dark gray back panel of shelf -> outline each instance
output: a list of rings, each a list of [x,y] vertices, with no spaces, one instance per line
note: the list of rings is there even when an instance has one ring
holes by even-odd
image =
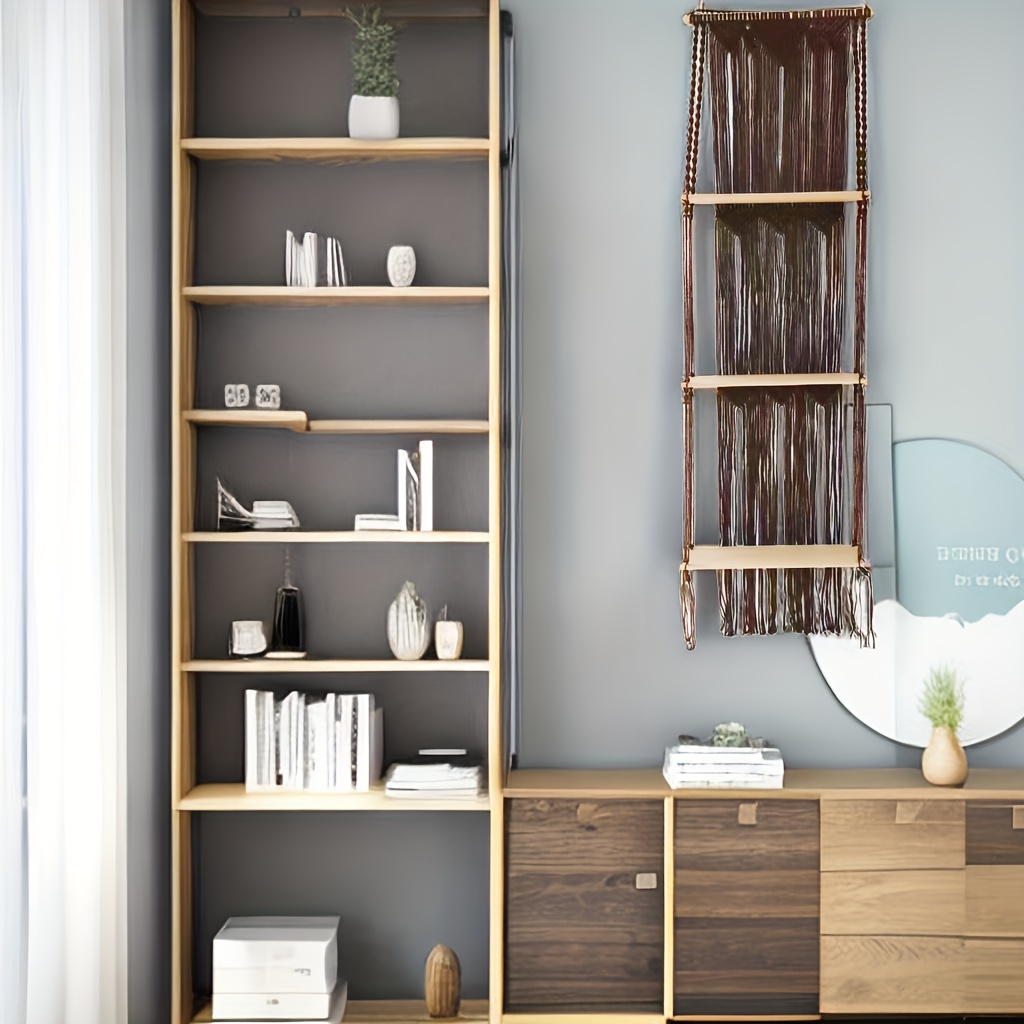
[[[349,998],[423,998],[423,963],[432,946],[439,942],[452,946],[461,960],[463,998],[485,998],[487,989],[488,923],[488,815],[470,812],[430,813],[233,813],[197,814],[193,828],[197,834],[195,990],[210,991],[212,937],[229,915],[340,914],[339,972],[350,980]]]
[[[248,688],[270,690],[283,695],[296,688],[308,692],[373,692],[378,705],[384,708],[384,765],[410,756],[425,748],[464,748],[474,756],[487,756],[487,673],[449,673],[339,674],[307,676],[201,674],[198,686],[198,722],[197,765],[198,783],[236,783],[244,780],[244,691]]]
[[[351,49],[353,26],[342,18],[219,18],[202,16],[197,19],[195,132],[202,136],[247,137],[348,136],[347,109],[352,90]],[[400,30],[397,63],[400,84],[401,135],[408,137],[438,136],[487,137],[488,28],[486,18],[461,21],[407,23]]]
[[[200,308],[197,408],[222,408],[225,383],[276,383],[281,386],[283,406],[305,410],[311,418],[487,418],[488,364],[487,308],[484,304],[399,307],[356,307],[293,309],[214,306]]]
[[[292,503],[304,530],[352,530],[356,513],[397,513],[397,450],[415,450],[419,439],[402,435],[307,435],[267,429],[205,428],[200,431],[197,479],[199,500],[196,522],[198,529],[215,529],[217,475],[247,505],[254,499],[285,499]],[[435,528],[446,531],[487,531],[487,443],[485,435],[443,435],[434,437]]]
[[[477,544],[425,545],[305,544],[289,546],[292,581],[301,588],[305,608],[306,644],[310,657],[357,659],[391,658],[386,636],[386,612],[406,579],[412,581],[433,615],[447,602],[450,618],[465,623],[465,658],[487,658],[487,545]],[[284,581],[286,546],[277,544],[241,545],[204,544],[195,546],[195,653],[198,658],[225,658],[230,621],[238,619],[272,620],[276,588]]]
[[[193,283],[209,285],[284,285],[284,233],[313,231],[340,240],[350,285],[388,285],[386,264],[389,247],[400,244],[413,246],[417,255],[416,286],[483,286],[487,284],[487,164],[483,161],[358,163],[335,166],[297,162],[199,161],[197,169],[195,261]]]

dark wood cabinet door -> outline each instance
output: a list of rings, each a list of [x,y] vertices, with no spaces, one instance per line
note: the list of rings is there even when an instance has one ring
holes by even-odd
[[[661,1012],[663,996],[664,896],[663,892],[664,816],[662,801],[513,799],[508,802],[506,820],[506,911],[505,1010],[524,1012],[604,1010],[615,1011]]]
[[[674,985],[676,1014],[697,1016],[814,1014],[818,1012],[819,952],[819,813],[817,801],[677,800],[675,814],[675,948]]]

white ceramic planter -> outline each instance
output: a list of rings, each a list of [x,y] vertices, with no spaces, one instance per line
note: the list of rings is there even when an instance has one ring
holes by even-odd
[[[349,124],[349,136],[354,139],[390,139],[397,138],[399,133],[399,102],[397,97],[372,97],[353,95],[350,100],[348,120]]]
[[[387,259],[387,270],[390,283],[395,287],[406,287],[411,285],[414,279],[416,270],[416,257],[414,249],[410,246],[401,245],[390,247]]]
[[[464,628],[462,622],[443,620],[435,623],[435,649],[439,660],[457,660],[461,655],[464,637]]]

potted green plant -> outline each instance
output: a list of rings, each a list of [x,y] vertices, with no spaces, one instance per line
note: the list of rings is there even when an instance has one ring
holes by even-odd
[[[399,135],[399,111],[398,94],[399,82],[395,68],[397,45],[397,27],[385,19],[380,7],[364,7],[357,13],[348,8],[343,14],[356,28],[353,46],[353,92],[349,107],[349,136],[358,139],[393,139]]]
[[[931,670],[920,699],[918,707],[922,715],[931,722],[933,729],[930,741],[922,755],[922,772],[926,780],[934,785],[959,786],[965,781],[968,771],[967,759],[957,735],[963,720],[964,706],[964,686],[956,671],[948,667],[938,667]]]

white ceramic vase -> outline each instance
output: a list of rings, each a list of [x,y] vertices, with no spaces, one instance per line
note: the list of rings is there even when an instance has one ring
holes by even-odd
[[[938,726],[933,729],[931,740],[922,755],[922,772],[926,780],[933,785],[950,786],[961,786],[967,778],[968,766],[966,755],[955,733],[948,727]]]
[[[372,97],[353,95],[350,101],[348,118],[349,124],[349,136],[354,139],[372,140],[397,138],[399,133],[399,102],[397,97]]]
[[[439,660],[457,660],[461,655],[464,638],[464,628],[462,622],[441,620],[435,624],[435,649]]]
[[[401,660],[417,660],[423,657],[429,647],[431,636],[429,614],[426,605],[416,592],[414,585],[407,581],[389,608],[387,619],[387,634],[389,645],[395,657]]]
[[[395,287],[407,287],[411,285],[414,279],[416,270],[416,255],[412,246],[402,245],[390,247],[387,259],[387,272],[391,285]]]

